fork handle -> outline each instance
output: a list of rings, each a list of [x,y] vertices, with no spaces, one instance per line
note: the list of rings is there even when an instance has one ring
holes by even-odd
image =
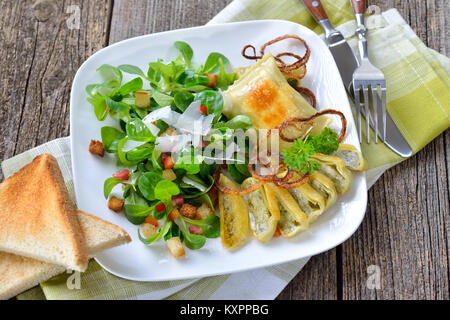
[[[350,0],[353,10],[355,14],[357,28],[356,33],[358,37],[358,44],[361,60],[365,60],[368,59],[367,40],[366,41],[367,29],[364,23],[365,0]]]

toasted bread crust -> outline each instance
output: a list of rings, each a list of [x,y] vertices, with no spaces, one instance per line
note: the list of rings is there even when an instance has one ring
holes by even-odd
[[[36,260],[37,259],[28,258],[5,252],[0,252],[0,300],[4,299],[8,299],[53,277],[65,271],[65,267]],[[130,242],[131,239],[126,231],[119,227],[113,224],[79,210],[76,213],[85,235],[89,254],[93,256],[97,253],[103,250]],[[101,237],[102,232],[108,235],[108,237]]]
[[[81,210],[76,210],[77,213],[85,216],[100,223],[102,223],[114,229],[119,233],[121,233],[124,238],[124,241],[127,242],[131,242],[132,240],[128,233],[124,230],[118,226],[114,224],[97,217],[97,216],[92,215]],[[87,232],[87,230],[85,230],[85,235]]]
[[[65,267],[61,266],[39,261],[34,259],[20,256],[10,253],[0,252],[0,300],[4,300],[9,299],[27,290],[52,277],[65,271]]]
[[[84,271],[87,267],[88,255],[83,233],[68,193],[59,167],[55,158],[47,153],[38,156],[29,164],[24,167],[12,176],[4,180],[0,185],[0,250],[46,261],[64,266],[79,271]]]

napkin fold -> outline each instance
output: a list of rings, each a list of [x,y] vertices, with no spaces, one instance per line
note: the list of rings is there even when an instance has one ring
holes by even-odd
[[[371,61],[385,73],[387,82],[388,92],[387,96],[389,112],[416,153],[438,135],[450,126],[450,96],[449,83],[450,59],[425,46],[394,8],[379,15],[367,17],[369,53]],[[307,262],[308,258],[276,266],[238,273],[181,281],[149,282],[137,282],[125,280],[114,276],[102,269],[95,261],[91,260],[87,272],[81,274],[81,288],[69,290],[66,283],[70,273],[60,275],[18,296],[17,299],[274,299]],[[302,24],[318,33],[322,31],[300,0],[235,0],[214,18],[208,24],[264,19],[279,19],[288,20]],[[49,153],[55,156],[60,166],[71,197],[75,202],[70,155],[70,137],[54,140],[4,161],[1,167],[6,178],[31,161],[38,154]],[[388,169],[403,160],[380,143],[378,144],[362,145],[363,153],[369,163],[367,178],[368,188]],[[322,0],[325,10],[333,13],[330,17],[332,22],[346,37],[351,45],[356,49],[354,17],[348,0]]]

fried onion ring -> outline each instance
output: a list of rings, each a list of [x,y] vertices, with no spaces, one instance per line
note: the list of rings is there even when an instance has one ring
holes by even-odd
[[[284,70],[285,69],[280,69],[281,72],[290,77],[296,79],[300,80],[304,78],[306,74],[307,70],[306,64],[301,67],[302,69],[302,73],[298,75],[290,71]]]
[[[214,184],[217,189],[226,194],[234,195],[238,196],[242,196],[246,195],[255,191],[261,187],[263,183],[262,181],[259,181],[253,185],[248,187],[244,189],[232,189],[224,186],[219,183],[219,179],[221,171],[222,166],[218,166],[215,171],[213,176],[214,180]]]
[[[316,99],[314,93],[310,90],[308,88],[302,87],[301,87],[298,86],[293,88],[298,92],[307,96],[310,101],[311,106],[316,109]]]
[[[280,56],[287,55],[296,57],[300,58],[295,62],[291,64],[287,65],[283,63],[283,68],[287,71],[289,71],[297,69],[303,65],[306,64],[309,59],[311,51],[310,50],[305,40],[296,35],[292,35],[286,34],[287,35],[280,36],[263,44],[260,50],[261,57],[262,55],[263,57],[265,53],[265,49],[269,46],[275,43],[289,38],[298,40],[299,41],[305,46],[306,50],[305,54],[302,58],[292,53],[287,52],[277,55],[278,60]]]
[[[280,53],[275,56],[274,57],[275,60],[281,64],[281,68],[286,71],[292,70],[286,65],[286,63],[279,57],[286,56],[290,56],[296,58],[297,60],[295,63],[302,61],[303,58],[300,56],[290,52],[283,52],[281,53]],[[299,68],[294,68],[294,70],[297,69]]]
[[[246,59],[256,60],[262,58],[262,56],[257,56],[256,54],[256,50],[254,46],[249,44],[245,46],[244,47],[241,53],[243,57],[248,58]],[[253,52],[253,56],[248,56],[246,53],[246,52],[248,48],[252,48]]]
[[[286,137],[283,131],[285,129],[288,127],[297,125],[297,122],[282,123],[280,126],[279,135],[281,139],[288,142],[292,142],[298,139],[304,140],[313,128],[315,124],[311,121],[306,121],[304,122],[300,122],[301,124],[301,128],[300,126],[299,130],[302,130],[305,125],[309,125],[310,126],[303,135],[300,136],[295,138],[290,138]]]
[[[347,121],[343,113],[337,110],[331,109],[328,109],[318,112],[311,116],[307,118],[292,118],[282,123],[279,127],[280,133],[285,128],[290,126],[297,122],[306,122],[310,121],[319,116],[321,116],[325,114],[330,114],[339,115],[341,120],[342,125],[340,133],[338,138],[338,142],[342,142],[345,136],[347,127]],[[285,140],[291,142],[293,141]],[[280,136],[281,138],[281,133]]]
[[[271,45],[277,42],[281,41],[285,39],[295,39],[301,42],[304,46],[306,50],[303,57],[298,55],[291,52],[284,52],[277,54],[274,58],[279,64],[278,66],[281,72],[291,77],[298,79],[302,79],[306,74],[306,63],[308,62],[311,52],[305,40],[296,35],[292,35],[286,34],[287,35],[280,36],[265,43],[261,46],[259,57],[256,53],[256,49],[253,45],[247,44],[249,45],[244,46],[241,52],[242,56],[248,59],[255,60],[260,59],[264,56],[266,48]],[[298,60],[293,63],[287,64],[280,58],[283,56],[288,56],[293,57]],[[299,69],[300,67],[304,67],[302,73],[299,75],[294,74],[292,71]],[[247,49],[250,48],[253,50],[253,56],[247,55]]]
[[[299,187],[303,185],[308,182],[310,177],[310,173],[307,173],[298,179],[293,181],[279,181],[281,182],[274,181],[275,185],[276,185],[283,188],[288,189]]]

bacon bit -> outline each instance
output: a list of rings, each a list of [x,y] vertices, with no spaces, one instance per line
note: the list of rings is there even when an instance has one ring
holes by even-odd
[[[202,149],[206,147],[207,145],[208,147],[209,142],[205,140],[201,139],[199,143],[196,147],[196,149]]]
[[[190,233],[193,234],[199,235],[203,235],[202,230],[199,226],[191,226],[193,225],[189,226],[189,228],[188,228]]]
[[[101,142],[97,140],[91,140],[89,146],[89,152],[92,154],[99,155],[97,156],[103,157],[104,155],[104,148],[102,142]]]
[[[155,226],[156,227],[160,226],[158,221],[153,215],[150,215],[145,218],[144,223],[147,223]]]
[[[202,105],[202,106],[199,107],[200,112],[205,115],[207,115],[207,107]]]
[[[172,221],[173,221],[179,217],[180,217],[180,213],[178,209],[176,208],[174,208],[170,213],[168,216],[169,220]]]
[[[176,196],[172,196],[172,204],[175,206],[182,206],[184,203],[184,196],[182,195],[174,195]]]
[[[208,193],[209,196],[212,202],[214,208],[215,206],[215,209],[218,205],[218,189],[214,186],[213,186]]]
[[[121,180],[128,180],[129,178],[129,170],[127,169],[119,171],[118,171],[112,175],[115,178]]]
[[[175,163],[173,158],[167,153],[163,153],[161,158],[163,165],[165,169],[172,169],[174,167]]]
[[[209,78],[209,82],[205,85],[207,86],[211,88],[212,88],[216,87],[218,75],[216,74],[209,74],[205,73],[203,74]]]
[[[155,208],[156,212],[159,213],[160,213],[166,210],[166,206],[162,203],[155,206]]]
[[[282,235],[280,230],[278,226],[277,227],[273,235],[274,238],[277,238],[281,236]]]

